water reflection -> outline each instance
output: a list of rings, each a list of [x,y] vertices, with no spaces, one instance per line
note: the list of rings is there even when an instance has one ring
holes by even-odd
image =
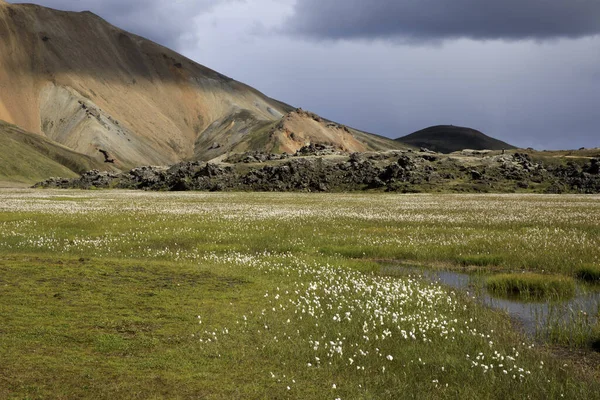
[[[492,308],[505,311],[522,326],[523,330],[528,334],[535,335],[539,326],[547,326],[550,318],[554,323],[559,322],[569,323],[580,313],[587,313],[591,320],[596,320],[600,307],[600,291],[582,286],[578,286],[576,294],[573,298],[565,300],[549,301],[542,300],[522,301],[515,299],[500,298],[492,296],[485,288],[484,282],[485,276],[479,275],[472,275],[455,272],[430,270],[416,267],[396,266],[382,266],[382,272],[387,275],[419,275],[431,281],[439,283],[467,293],[476,298],[482,303]]]

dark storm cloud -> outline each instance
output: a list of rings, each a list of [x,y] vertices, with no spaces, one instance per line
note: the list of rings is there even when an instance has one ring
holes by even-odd
[[[90,11],[102,17],[114,25],[169,47],[175,47],[179,38],[184,34],[194,29],[194,18],[200,14],[209,10],[215,5],[229,0],[126,0],[35,0],[36,4],[56,9],[72,11]]]
[[[576,38],[600,33],[600,0],[298,0],[295,7],[295,15],[290,18],[285,28],[287,32],[324,39],[396,39],[408,41],[439,40],[456,38],[517,40],[528,39]]]

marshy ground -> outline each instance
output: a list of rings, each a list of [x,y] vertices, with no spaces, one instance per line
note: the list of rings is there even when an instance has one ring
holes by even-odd
[[[600,196],[553,195],[440,195],[249,193],[161,193],[106,191],[6,190],[0,191],[0,398],[300,398],[304,399],[411,398],[600,398],[599,367],[591,362],[582,366],[569,353],[590,352],[585,343],[593,343],[596,315],[588,318],[585,341],[571,343],[547,337],[548,343],[527,335],[504,313],[490,309],[462,291],[415,276],[388,276],[382,272],[381,260],[488,273],[528,273],[567,280],[593,276],[600,262]],[[562,346],[561,357],[548,349],[557,343]]]

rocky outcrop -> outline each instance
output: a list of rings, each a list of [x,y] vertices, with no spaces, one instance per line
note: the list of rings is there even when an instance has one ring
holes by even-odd
[[[548,193],[600,193],[600,161],[592,158],[586,165],[569,161],[563,164],[547,165],[523,153],[505,154],[481,157],[477,155],[465,159],[428,152],[405,152],[355,153],[343,155],[326,146],[310,145],[297,152],[294,156],[252,152],[229,157],[226,164],[195,162],[186,162],[167,167],[145,167],[135,168],[125,173],[101,172],[93,169],[76,179],[52,178],[35,186],[54,188],[113,188],[180,191],[190,190],[213,191],[304,191],[317,192],[371,190],[405,192],[451,191],[456,192],[503,192],[526,191]]]
[[[225,159],[225,163],[261,163],[269,161],[273,161],[282,160],[286,159],[290,157],[287,153],[279,154],[269,153],[257,151],[251,151],[238,154],[234,154]]]
[[[336,148],[330,145],[326,145],[317,143],[312,143],[308,145],[303,147],[296,151],[297,152],[293,155],[297,157],[304,156],[323,156],[334,155],[347,154],[347,153]]]
[[[72,178],[74,179],[52,177],[45,181],[36,184],[33,188],[61,188],[65,189],[69,188],[86,189],[99,188],[106,189],[115,187],[115,182],[119,181],[121,177],[121,174],[113,172],[109,172],[96,170],[91,170],[82,174],[80,178]]]

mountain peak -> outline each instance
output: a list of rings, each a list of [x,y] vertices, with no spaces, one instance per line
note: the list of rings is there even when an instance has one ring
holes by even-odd
[[[316,144],[329,144],[352,151],[403,148],[399,143],[335,125],[328,126],[328,121],[315,121],[312,117],[288,114],[295,108],[264,95],[255,89],[199,64],[165,47],[114,26],[91,12],[68,12],[27,4],[9,4],[9,12],[0,12],[0,84],[0,119],[47,138],[80,153],[104,163],[98,148],[107,151],[120,167],[125,169],[143,165],[165,165],[191,160],[208,160],[230,152],[270,149],[275,152],[294,151],[308,142]]]

